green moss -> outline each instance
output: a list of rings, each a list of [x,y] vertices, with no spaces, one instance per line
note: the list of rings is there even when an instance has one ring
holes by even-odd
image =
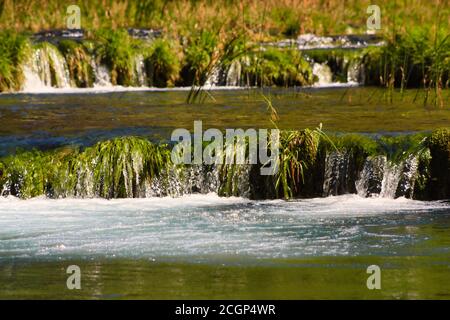
[[[388,159],[394,162],[399,162],[406,159],[409,155],[414,154],[418,154],[423,147],[423,143],[422,143],[426,136],[423,132],[418,134],[414,134],[393,136],[383,136],[379,138],[378,144],[378,148],[377,153],[386,155]]]
[[[372,139],[368,137],[363,135],[353,134],[349,134],[333,139],[336,146],[339,150],[343,150],[349,152],[352,156],[352,161],[354,161],[354,165],[355,169],[359,172],[363,167],[365,161],[368,156],[372,156],[377,154],[378,144]]]
[[[70,73],[70,77],[77,87],[92,87],[95,79],[90,61],[91,57],[88,52],[84,45],[74,41],[70,40],[61,40],[58,46],[60,51],[66,59]]]

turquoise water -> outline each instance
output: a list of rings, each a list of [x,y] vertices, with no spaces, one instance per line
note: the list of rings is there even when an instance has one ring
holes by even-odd
[[[347,299],[450,298],[449,284],[450,204],[443,202],[424,202],[402,199],[363,198],[353,195],[294,201],[252,201],[240,198],[220,198],[212,194],[175,198],[125,199],[120,200],[82,199],[51,200],[42,198],[28,200],[0,199],[0,298],[157,299],[306,299]],[[382,289],[373,291],[366,288],[366,268],[373,264],[380,266],[382,273]],[[67,267],[72,264],[79,265],[82,275],[82,290],[70,290],[66,289]]]

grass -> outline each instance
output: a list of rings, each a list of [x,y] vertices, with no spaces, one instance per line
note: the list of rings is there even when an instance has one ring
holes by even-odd
[[[149,85],[152,86],[161,87],[174,86],[179,76],[180,68],[180,60],[174,44],[168,40],[162,39],[156,39],[152,44],[148,56],[145,61],[147,70],[149,71]]]
[[[0,92],[14,90],[19,90],[23,82],[23,75],[21,65],[28,56],[30,46],[27,38],[14,32],[5,31],[7,32],[0,32]]]
[[[217,1],[203,0],[139,0],[107,1],[101,0],[77,1],[80,7],[82,28],[90,29],[132,27],[162,28],[166,32],[180,34],[191,29],[206,30],[218,21],[227,23],[227,30],[241,30],[253,40],[270,39],[276,37],[296,36],[301,33],[332,34],[341,34],[351,29],[355,33],[365,33],[367,19],[366,8],[372,3],[368,0],[329,1],[309,0],[268,0],[263,3],[258,0],[221,0]],[[67,4],[57,0],[32,0],[24,2],[5,0],[0,3],[0,29],[5,30],[11,28],[17,31],[38,31],[45,29],[64,27]],[[412,2],[383,0],[377,2],[381,9],[381,20],[382,32],[395,21],[398,31],[403,32],[415,25],[430,26],[436,21],[436,7],[440,4],[440,10],[443,18],[443,25],[448,24],[448,2],[441,0],[428,1],[422,0]]]
[[[222,25],[213,30],[207,30],[197,31],[190,35],[188,42],[185,48],[184,66],[181,71],[182,85],[191,85],[192,87],[187,99],[188,102],[194,102],[198,100],[202,100],[203,87],[212,74],[222,68],[226,68],[230,67],[231,63],[244,55],[249,49],[244,39],[241,34],[227,33],[223,30]]]
[[[247,85],[252,86],[302,86],[312,84],[313,80],[312,70],[309,64],[298,50],[292,49],[285,50],[274,48],[268,48],[262,51],[257,51],[243,59],[243,75],[246,79]]]
[[[302,55],[294,50],[268,49],[264,51],[254,47],[258,42],[289,37],[294,38],[300,34],[311,33],[322,35],[366,32],[367,6],[372,4],[368,1],[269,0],[262,3],[256,0],[221,0],[212,2],[208,0],[147,0],[141,1],[131,0],[115,1],[93,0],[80,2],[82,27],[94,35],[93,40],[100,43],[96,48],[96,57],[111,68],[111,83],[128,86],[136,85],[137,80],[133,78],[137,55],[142,54],[146,60],[146,66],[152,73],[147,81],[159,87],[178,85],[194,86],[188,99],[195,102],[201,95],[203,86],[219,65],[226,68],[234,59],[240,61],[245,75],[244,83],[248,85],[271,86],[287,86],[311,84],[314,80],[309,66]],[[404,2],[383,0],[378,3],[381,9],[382,27],[378,34],[387,40],[388,46],[363,53],[363,61],[366,66],[366,83],[387,87],[387,98],[392,99],[392,91],[396,86],[402,90],[407,87],[422,88],[425,93],[424,104],[430,102],[436,106],[444,107],[445,101],[441,90],[449,86],[450,44],[448,29],[450,22],[450,5],[444,0]],[[25,2],[5,0],[0,3],[0,29],[18,32],[32,32],[53,28],[64,28],[66,4],[56,0],[32,0]],[[0,62],[0,91],[15,90],[22,85],[19,61],[15,56],[14,46],[20,46],[20,39],[16,39],[8,33],[11,40],[3,41]],[[76,48],[67,44],[64,48],[73,82],[82,87],[91,86],[92,78],[82,45]],[[335,73],[335,80],[345,81],[348,65],[341,65],[342,58],[358,59],[362,57],[335,51],[327,54],[310,52],[318,60],[326,60]],[[125,29],[130,27],[161,28],[166,39],[157,41],[152,47],[129,37]]]
[[[160,174],[170,163],[170,153],[165,145],[157,146],[145,139],[136,137],[122,137],[98,143],[83,150],[75,148],[63,148],[44,152],[37,150],[22,152],[0,159],[0,189],[3,195],[10,194],[24,199],[44,195],[55,198],[73,196],[115,198],[140,196],[145,183],[149,182]]]
[[[275,187],[278,195],[282,195],[283,198],[287,199],[295,197],[299,194],[301,185],[304,184],[306,171],[313,166],[316,160],[320,137],[318,131],[306,129],[302,131],[283,131],[280,137],[280,146],[279,169],[277,174]]]
[[[130,86],[134,85],[134,79],[135,55],[140,52],[142,43],[131,38],[126,30],[122,29],[117,30],[105,29],[101,29],[96,32],[94,38],[100,43],[96,45],[95,54],[98,60],[105,64],[110,68],[111,76],[111,81],[113,85],[120,84],[118,85]]]

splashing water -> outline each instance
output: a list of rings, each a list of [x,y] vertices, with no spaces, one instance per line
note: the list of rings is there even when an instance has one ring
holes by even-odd
[[[60,88],[70,88],[70,77],[67,64],[61,53],[54,47],[47,44],[33,50],[29,60],[23,67],[25,79],[23,90],[32,92],[51,87]]]
[[[317,76],[318,80],[315,84],[315,86],[326,86],[331,84],[332,82],[332,72],[329,66],[325,63],[321,64],[317,63],[313,63],[313,75]]]

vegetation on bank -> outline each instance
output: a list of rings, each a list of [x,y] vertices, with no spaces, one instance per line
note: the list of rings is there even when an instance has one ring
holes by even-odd
[[[315,80],[312,74],[310,58],[319,63],[327,63],[333,72],[334,81],[345,81],[352,62],[364,63],[365,84],[383,86],[389,89],[411,87],[424,88],[426,93],[425,102],[429,100],[436,105],[443,106],[442,89],[449,87],[450,60],[450,43],[448,30],[450,7],[446,1],[440,0],[431,3],[423,0],[412,3],[384,1],[378,4],[382,8],[380,36],[385,39],[387,46],[360,51],[336,50],[317,50],[301,52],[292,48],[258,47],[261,41],[275,40],[307,33],[322,35],[366,32],[367,8],[369,1],[274,1],[259,2],[255,0],[235,1],[183,0],[109,1],[96,0],[80,3],[82,24],[87,36],[81,43],[65,39],[57,44],[67,63],[73,85],[80,87],[92,87],[94,80],[93,60],[109,67],[111,83],[120,85],[133,86],[146,84],[159,87],[176,86],[203,86],[211,76],[237,66],[241,73],[239,84],[253,86],[299,86],[312,84]],[[31,55],[29,41],[23,34],[53,28],[64,28],[66,5],[54,0],[30,1],[26,4],[5,0],[0,3],[0,30],[15,30],[0,32],[0,91],[16,91],[23,85],[23,63]],[[130,37],[126,31],[128,27],[157,28],[162,30],[163,37],[151,42]],[[135,76],[142,59],[147,76],[143,82]],[[197,88],[189,95],[193,101],[201,92]]]
[[[30,51],[29,48],[29,44],[27,38],[16,33],[6,31],[8,32],[0,32],[0,92],[14,90],[16,91],[20,89],[23,82],[23,74],[21,68],[22,64],[28,56]]]
[[[425,103],[428,98],[434,98],[434,104],[443,106],[442,89],[449,88],[450,82],[450,34],[447,25],[441,27],[437,26],[433,29],[429,29],[422,27],[416,27],[403,34],[396,34],[391,38],[387,40],[387,45],[376,50],[370,50],[363,58],[363,62],[366,67],[366,84],[373,85],[381,85],[391,90],[395,87],[402,89],[407,88],[423,88],[427,93]]]
[[[325,174],[325,165],[329,156],[336,154],[346,157],[347,172],[342,189],[335,192],[357,193],[355,185],[366,162],[371,157],[384,155],[395,164],[414,156],[418,158],[417,176],[413,196],[418,199],[450,199],[450,129],[440,129],[428,134],[411,135],[392,137],[382,137],[375,139],[360,135],[337,135],[327,136],[319,128],[314,130],[290,131],[282,131],[278,162],[279,170],[275,176],[260,176],[259,171],[260,165],[219,165],[219,184],[216,191],[222,196],[241,195],[246,194],[252,198],[291,198],[324,196],[323,189]],[[108,198],[143,197],[154,179],[175,179],[178,184],[181,176],[177,178],[169,173],[176,169],[171,162],[170,149],[167,145],[156,145],[143,138],[135,137],[123,137],[97,143],[93,146],[82,149],[68,147],[47,151],[34,150],[18,152],[0,159],[0,190],[2,195],[11,195],[27,198],[43,195],[51,197],[101,197]],[[181,165],[177,170],[185,171],[190,165]],[[251,179],[242,179],[243,175],[249,175]],[[242,184],[246,180],[250,185]],[[170,183],[162,181],[162,185]]]
[[[272,40],[278,38],[294,37],[300,34],[311,33],[322,35],[351,33],[358,34],[366,32],[367,7],[373,3],[368,0],[349,0],[345,1],[335,0],[326,1],[312,0],[215,0],[125,0],[117,1],[92,0],[74,2],[80,7],[82,28],[90,30],[126,28],[130,27],[141,28],[160,28],[166,33],[181,35],[194,30],[210,30],[219,24],[227,30],[243,32],[251,41]],[[0,30],[11,29],[19,32],[28,31],[34,32],[51,29],[65,28],[66,9],[69,4],[56,0],[34,0],[26,1],[2,0],[0,4]],[[377,2],[381,9],[381,33],[387,33],[389,28],[395,26],[397,33],[402,33],[416,26],[429,27],[435,25],[438,13],[442,18],[442,26],[450,25],[450,7],[447,0],[436,0],[398,1],[382,0]]]

